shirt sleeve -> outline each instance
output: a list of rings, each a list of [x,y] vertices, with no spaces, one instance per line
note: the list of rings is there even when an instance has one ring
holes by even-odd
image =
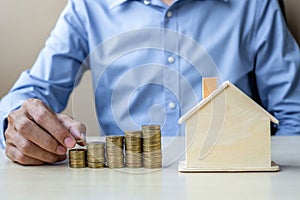
[[[23,72],[8,94],[4,97],[2,99],[0,103],[0,136],[2,149],[5,147],[5,141],[4,134],[7,124],[6,118],[11,111],[20,107],[23,102],[29,98],[36,98],[40,99],[44,102],[56,112],[60,112],[65,108],[69,96],[75,85],[80,79],[84,70],[81,66],[88,52],[87,35],[84,28],[84,12],[82,6],[78,5],[77,1],[70,0],[60,16],[56,25],[46,43],[44,48],[40,53],[35,63],[31,69]]]
[[[299,77],[300,71],[300,56],[299,47],[287,28],[285,21],[280,11],[277,1],[257,1],[258,3],[256,19],[256,28],[254,44],[255,56],[255,72],[259,95],[263,106],[279,120],[276,135],[289,135],[300,134],[300,81]]]

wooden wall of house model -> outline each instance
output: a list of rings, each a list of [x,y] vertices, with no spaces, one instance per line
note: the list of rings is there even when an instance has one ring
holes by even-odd
[[[182,172],[199,172],[222,171],[234,172],[237,171],[279,171],[279,166],[275,163],[271,161],[271,145],[270,122],[278,124],[278,120],[271,115],[246,95],[234,85],[228,81],[223,83],[220,87],[211,93],[208,97],[204,99],[187,113],[179,119],[179,125],[185,122],[186,130],[186,160],[179,163],[178,169]]]

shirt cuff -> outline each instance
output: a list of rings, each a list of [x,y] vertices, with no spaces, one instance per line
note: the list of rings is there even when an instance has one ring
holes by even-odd
[[[6,140],[4,134],[4,133],[6,129],[8,124],[7,117],[8,116],[4,116],[2,117],[1,115],[1,119],[2,119],[0,123],[0,145],[2,149],[5,149],[6,145],[5,140]]]

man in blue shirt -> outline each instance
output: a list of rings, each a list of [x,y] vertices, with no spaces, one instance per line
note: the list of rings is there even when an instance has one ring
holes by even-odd
[[[121,134],[123,130],[137,129],[141,124],[158,123],[162,125],[164,135],[183,135],[182,127],[177,124],[177,120],[201,99],[201,77],[217,76],[220,83],[228,79],[260,104],[280,121],[276,134],[281,135],[300,134],[300,84],[298,75],[300,71],[300,57],[299,48],[287,28],[279,8],[277,0],[253,0],[249,1],[231,0],[144,0],[105,0],[101,1],[85,0],[69,0],[51,35],[33,67],[22,74],[9,93],[0,102],[0,134],[2,147],[5,147],[7,156],[14,161],[26,165],[37,165],[65,160],[66,150],[75,146],[76,141],[85,138],[85,128],[83,124],[67,116],[59,114],[65,107],[69,96],[85,70],[91,70],[92,74],[97,114],[100,127],[104,134]]]

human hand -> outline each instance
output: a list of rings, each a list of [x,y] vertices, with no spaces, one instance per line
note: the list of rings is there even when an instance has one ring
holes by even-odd
[[[60,114],[56,114],[49,109],[43,102],[37,99],[29,99],[24,102],[20,108],[10,113],[8,117],[8,126],[5,132],[6,142],[6,148],[5,150],[7,157],[16,162],[23,165],[40,165],[48,163],[53,163],[65,160],[66,156],[67,148],[72,148],[76,145],[76,141],[78,141],[79,145],[86,145],[85,135],[86,127],[82,124],[65,115]]]

